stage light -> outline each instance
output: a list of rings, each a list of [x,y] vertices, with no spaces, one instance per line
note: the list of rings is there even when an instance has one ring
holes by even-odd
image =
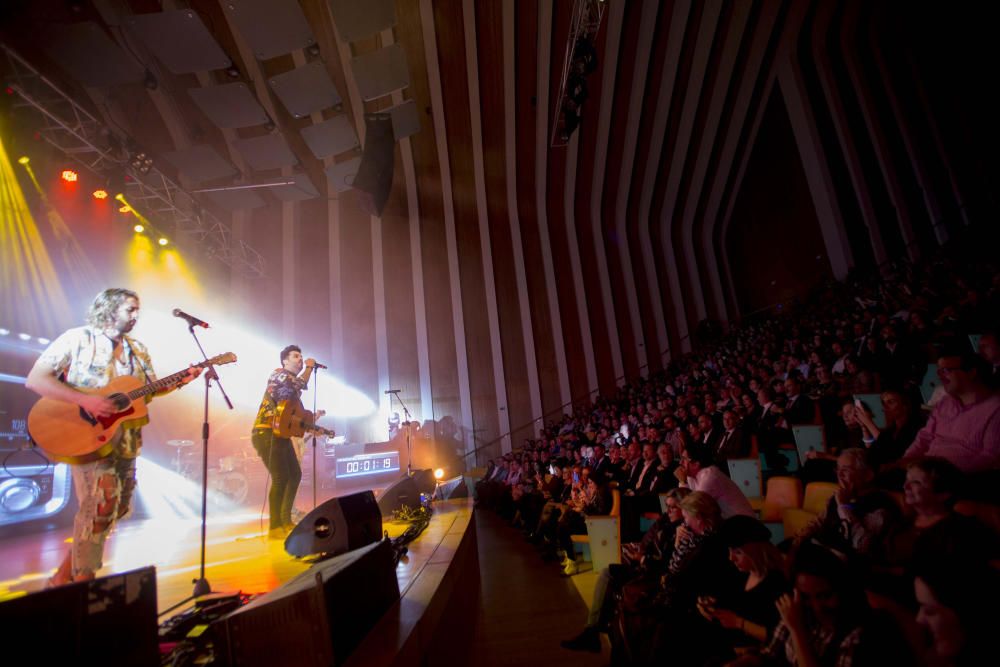
[[[23,341],[27,341],[31,340],[32,337],[28,334],[24,333],[18,333],[18,338]]]
[[[46,345],[50,344],[51,340],[47,338],[43,337],[39,337],[36,339],[38,343],[42,345]]]
[[[99,200],[103,200],[107,199],[109,195],[107,191],[103,189],[97,189],[92,193],[94,198]]]
[[[18,159],[18,163],[22,165],[26,165],[30,163],[30,158],[27,156],[23,156]]]
[[[158,241],[159,245],[161,246],[165,246],[168,244],[168,240],[164,237],[160,237]]]
[[[444,471],[442,468],[438,468],[434,470],[434,475],[435,479],[439,480],[443,479],[444,475]]]
[[[126,204],[122,206],[118,209],[120,213],[126,214],[130,212],[131,212],[131,207]]]
[[[136,224],[134,227],[134,231],[137,233],[143,233],[145,229],[143,225],[141,224]]]
[[[61,176],[62,180],[70,183],[77,182],[78,178],[78,173],[72,170],[66,170],[61,171]]]
[[[125,201],[124,194],[120,192],[119,192],[115,194],[114,198],[119,201],[123,202]]]
[[[0,336],[6,336],[10,334],[10,329],[0,328]]]

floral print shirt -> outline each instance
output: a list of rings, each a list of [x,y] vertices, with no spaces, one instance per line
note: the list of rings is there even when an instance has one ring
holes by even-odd
[[[67,384],[73,387],[84,389],[98,389],[106,386],[115,378],[129,375],[138,378],[145,384],[157,380],[145,345],[126,336],[122,340],[123,352],[121,361],[114,357],[115,342],[93,326],[88,325],[70,329],[53,341],[41,355],[39,361],[49,368]],[[148,417],[124,423],[116,435],[115,454],[124,458],[134,458],[138,456],[141,448],[141,427],[148,422]]]

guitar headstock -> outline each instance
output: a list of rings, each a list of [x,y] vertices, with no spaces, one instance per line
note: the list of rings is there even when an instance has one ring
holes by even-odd
[[[210,365],[224,365],[236,362],[237,358],[236,353],[228,352],[212,357],[206,362],[202,362],[196,365],[203,367]]]

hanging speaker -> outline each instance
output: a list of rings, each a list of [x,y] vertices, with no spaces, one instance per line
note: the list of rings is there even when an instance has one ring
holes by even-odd
[[[359,192],[360,204],[365,211],[374,216],[381,216],[392,186],[394,167],[394,136],[391,115],[387,113],[372,113],[365,116],[366,127],[365,144],[361,161],[352,186]]]
[[[285,540],[285,551],[293,556],[302,557],[317,554],[336,555],[365,546],[382,538],[381,513],[371,490],[349,495],[332,498],[316,508],[300,521]]]

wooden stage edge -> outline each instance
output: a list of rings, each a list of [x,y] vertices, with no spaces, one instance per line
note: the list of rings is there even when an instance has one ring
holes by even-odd
[[[344,665],[400,666],[435,663],[455,656],[465,665],[478,608],[480,585],[478,550],[472,498],[434,501],[429,526],[407,546],[407,553],[395,569],[401,597],[367,634]],[[161,613],[189,597],[200,566],[200,521],[169,522],[161,519],[125,521],[110,538],[100,577],[154,564],[157,569],[157,599]],[[267,541],[258,516],[235,513],[210,521],[206,552],[206,577],[215,592],[266,593],[311,567],[310,563],[288,556],[281,541]],[[0,541],[0,599],[28,594],[39,589],[67,550],[64,531],[45,531]],[[402,534],[409,523],[383,521],[383,528],[391,537]],[[160,618],[161,622],[191,606],[187,603]],[[459,632],[454,632],[456,618],[469,623]]]

